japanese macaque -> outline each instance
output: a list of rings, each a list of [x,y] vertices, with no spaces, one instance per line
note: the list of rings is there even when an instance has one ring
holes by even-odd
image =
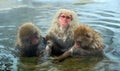
[[[20,56],[23,57],[31,57],[43,55],[42,54],[43,49],[44,49],[42,45],[44,40],[40,32],[40,29],[38,27],[31,23],[26,23],[20,26],[18,31],[17,34],[16,46],[19,50],[20,52]]]
[[[74,32],[74,36],[75,44],[72,46],[74,47],[72,47],[62,55],[58,57],[54,60],[54,62],[58,62],[70,56],[76,57],[87,56],[102,56],[103,43],[103,39],[100,33],[97,32],[89,26],[87,25],[80,25],[79,28],[78,26]]]
[[[48,31],[47,35],[46,36],[47,43],[46,47],[46,51],[45,51],[47,56],[58,56],[62,54],[67,50],[74,45],[73,34],[73,30],[75,30],[75,29],[78,25],[78,18],[77,14],[73,11],[65,9],[62,9],[58,10],[58,11],[53,19],[52,24],[49,30]]]

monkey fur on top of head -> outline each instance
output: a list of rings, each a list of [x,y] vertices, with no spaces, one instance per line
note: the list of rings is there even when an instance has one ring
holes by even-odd
[[[47,45],[46,50],[46,55],[47,53],[49,57],[49,55],[54,55],[58,56],[65,52],[65,51],[69,49],[69,47],[73,46],[74,42],[73,37],[73,30],[75,30],[75,29],[78,25],[78,18],[77,14],[73,11],[65,9],[62,9],[58,10],[58,11],[54,17],[50,28],[48,31],[47,35],[46,36],[47,43],[46,47]],[[61,14],[65,14],[69,16],[71,16],[72,20],[71,18],[71,23],[70,21],[68,27],[63,29],[60,25],[60,24],[59,20],[58,20]]]
[[[75,43],[71,49],[70,49],[64,53],[64,54],[60,56],[55,59],[55,62],[58,62],[68,57],[69,56],[77,57],[84,56],[103,56],[102,52],[103,46],[103,39],[100,33],[97,32],[89,26],[84,24],[80,25],[79,28],[78,26],[74,32],[74,37]]]
[[[42,55],[43,48],[42,43],[43,45],[43,37],[41,36],[40,29],[36,26],[34,24],[27,22],[29,23],[22,24],[19,28],[17,34],[16,46],[19,50],[20,52],[20,56],[23,57],[29,57],[38,56]]]

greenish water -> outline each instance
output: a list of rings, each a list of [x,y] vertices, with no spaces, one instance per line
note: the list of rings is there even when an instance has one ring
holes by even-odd
[[[7,70],[16,71],[64,71],[91,71],[89,70],[96,71],[120,71],[120,47],[119,49],[120,42],[119,38],[120,32],[120,1],[118,0],[70,0],[65,0],[67,1],[61,0],[51,0],[53,1],[47,0],[0,0],[0,71],[2,70],[7,71]],[[73,10],[78,14],[80,24],[81,23],[85,23],[93,27],[94,29],[102,34],[104,38],[104,43],[109,46],[108,48],[104,49],[104,58],[101,59],[101,58],[92,57],[88,58],[70,58],[58,64],[55,64],[51,63],[51,60],[47,61],[40,61],[40,64],[38,58],[19,58],[15,53],[18,51],[13,47],[15,47],[16,37],[17,31],[20,25],[21,25],[26,22],[32,22],[40,28],[42,32],[42,36],[45,36],[48,29],[51,24],[51,21],[54,15],[59,8],[64,8],[68,9]]]
[[[102,60],[104,58],[100,57],[86,57],[76,58],[72,58],[72,57],[65,60],[59,63],[55,64],[56,63],[52,63],[51,64],[52,60],[47,61],[40,64],[37,64],[37,58],[33,57],[34,58],[21,58],[20,63],[22,64],[19,64],[18,69],[18,71],[22,71],[20,70],[25,71],[77,71],[75,70],[80,71],[93,71],[92,67],[93,68],[94,68],[96,64]]]

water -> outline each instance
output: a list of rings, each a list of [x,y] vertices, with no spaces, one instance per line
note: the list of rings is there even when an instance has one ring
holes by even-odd
[[[19,57],[16,56],[14,50],[16,40],[16,36],[18,28],[20,25],[26,22],[32,22],[38,26],[41,30],[42,31],[42,35],[45,36],[48,29],[51,23],[51,21],[54,15],[58,9],[62,8],[66,8],[72,10],[73,10],[78,13],[80,23],[85,23],[91,26],[96,30],[102,34],[104,38],[104,43],[109,46],[109,47],[104,50],[105,58],[101,61],[96,64],[94,68],[92,68],[93,70],[98,71],[120,71],[120,37],[119,39],[120,31],[120,1],[118,0],[75,0],[32,0],[0,0],[0,70],[7,70],[11,69],[13,71],[17,71],[18,67],[17,68],[17,64],[19,64]],[[56,68],[52,67],[53,68],[49,70],[56,70]]]

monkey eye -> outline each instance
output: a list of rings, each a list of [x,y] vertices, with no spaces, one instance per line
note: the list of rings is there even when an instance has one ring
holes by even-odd
[[[29,41],[29,36],[26,36],[21,38],[23,39],[21,40],[25,41]]]
[[[90,34],[86,34],[86,37],[90,38],[91,37]]]
[[[37,34],[39,33],[35,32],[30,36],[35,35],[39,35]]]

